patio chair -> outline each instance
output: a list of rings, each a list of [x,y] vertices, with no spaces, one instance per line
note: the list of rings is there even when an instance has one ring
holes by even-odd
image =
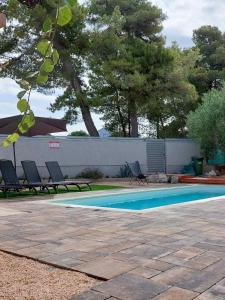
[[[37,186],[40,187],[40,190],[43,191],[47,190],[49,194],[50,192],[49,187],[52,187],[57,194],[57,189],[59,185],[58,183],[43,183],[36,165],[35,161],[26,160],[21,162],[24,172],[25,178],[29,185]]]
[[[13,165],[12,161],[3,159],[1,159],[0,162],[0,170],[2,175],[2,179],[4,183],[5,184],[0,184],[0,189],[4,194],[4,196],[7,196],[7,193],[11,191],[15,191],[18,192],[25,188],[24,187],[24,186],[20,184],[19,180],[17,176],[16,171]]]
[[[130,170],[130,184],[134,178],[139,184],[142,183],[148,183],[147,178],[147,176],[142,173],[139,161],[134,161],[136,162],[130,163],[126,162],[127,165]]]
[[[40,186],[36,184],[30,184],[26,183],[21,184],[18,177],[16,173],[16,171],[11,160],[0,159],[0,170],[2,175],[2,179],[4,182],[5,183],[0,185],[0,191],[1,189],[6,197],[7,197],[8,194],[7,193],[11,191],[14,191],[19,192],[24,189],[26,189],[33,190],[37,195],[37,191],[36,188]]]
[[[64,179],[64,177],[61,169],[57,161],[49,161],[45,162],[47,168],[50,175],[50,180],[51,178],[52,182],[59,183],[57,184],[64,186],[69,192],[68,185],[77,186],[80,191],[82,190],[80,186],[84,185],[88,186],[91,191],[91,185],[89,185],[93,182],[90,180],[76,180],[72,181],[72,180],[69,181]]]

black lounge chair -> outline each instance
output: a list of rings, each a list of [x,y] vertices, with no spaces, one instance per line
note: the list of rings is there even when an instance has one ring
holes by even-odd
[[[139,161],[134,161],[136,162],[130,163],[126,162],[127,165],[130,171],[130,184],[134,178],[139,184],[142,183],[148,183],[147,178],[147,176],[142,173]]]
[[[3,159],[1,159],[0,162],[0,170],[2,175],[2,179],[4,183],[5,184],[0,184],[0,188],[6,197],[8,192],[13,191],[19,192],[25,188],[22,184],[21,185],[17,176],[16,171],[13,165],[12,161]]]
[[[58,184],[63,186],[69,191],[68,187],[66,186],[71,185],[77,186],[80,191],[81,191],[81,186],[84,185],[88,186],[91,191],[91,186],[89,185],[93,182],[90,180],[79,180],[69,181],[65,180],[63,174],[59,165],[57,161],[47,161],[49,162],[45,162],[47,168],[50,175],[50,179],[51,179],[53,183],[58,183]]]
[[[16,173],[16,171],[11,160],[0,159],[0,169],[4,183],[0,185],[0,190],[2,190],[5,196],[9,195],[7,193],[11,191],[14,191],[19,192],[22,190],[26,189],[33,190],[37,195],[37,191],[36,188],[40,186],[36,184],[31,184],[25,183],[21,184],[18,177]]]
[[[55,183],[43,183],[42,181],[36,165],[35,161],[31,161],[27,160],[25,161],[21,161],[22,166],[24,171],[25,178],[29,185],[31,185],[35,187],[40,187],[40,190],[43,191],[47,190],[48,192],[49,194],[50,192],[49,187],[52,187],[57,194],[57,189],[59,184]]]

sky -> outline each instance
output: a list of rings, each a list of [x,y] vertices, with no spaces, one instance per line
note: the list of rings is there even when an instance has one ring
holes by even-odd
[[[225,31],[225,21],[224,17],[225,5],[225,0],[152,0],[151,2],[162,8],[163,12],[168,16],[164,24],[164,29],[163,33],[166,37],[168,46],[172,41],[176,41],[181,47],[186,48],[192,46],[192,34],[193,30],[198,28],[203,25],[209,25],[218,26],[220,30]],[[18,114],[16,107],[17,100],[16,96],[19,90],[17,85],[12,79],[0,79],[0,118]],[[48,109],[50,103],[54,102],[56,95],[44,95],[33,91],[31,98],[31,105],[36,115],[39,116],[54,117],[59,118],[63,117],[64,112],[62,111],[53,114]],[[85,130],[85,127],[80,117],[80,121],[76,124],[72,126],[68,126],[68,130],[69,132],[77,130]],[[96,125],[97,129],[101,129],[104,125],[97,115],[93,114],[93,118]]]

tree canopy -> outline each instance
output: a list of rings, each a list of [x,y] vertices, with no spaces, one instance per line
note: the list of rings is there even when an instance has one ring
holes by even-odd
[[[190,81],[195,85],[198,92],[200,96],[207,92],[213,88],[220,88],[225,80],[225,34],[220,31],[216,26],[203,26],[193,32],[193,41],[201,56],[197,63],[197,67],[194,71],[190,76]]]
[[[209,92],[203,96],[201,105],[199,105],[197,109],[189,114],[187,122],[187,126],[189,133],[189,137],[193,138],[197,140],[206,158],[212,158],[218,149],[225,152],[225,85],[220,89],[213,89]]]
[[[86,126],[87,131],[90,136],[95,136],[99,135],[92,116],[92,112],[100,114],[106,128],[114,136],[137,137],[142,133],[159,138],[174,137],[186,137],[189,127],[186,126],[187,115],[196,109],[204,98],[203,94],[213,89],[220,89],[225,79],[225,35],[217,27],[209,26],[204,26],[194,31],[193,36],[194,47],[187,49],[182,49],[175,42],[171,47],[166,46],[165,39],[162,33],[163,21],[167,18],[160,8],[146,0],[88,0],[84,6],[73,0],[59,3],[63,6],[57,7],[57,0],[31,0],[31,5],[25,6],[21,4],[29,0],[6,0],[0,4],[0,11],[7,15],[8,24],[0,34],[0,62],[2,67],[0,77],[9,77],[15,79],[23,89],[18,95],[20,112],[33,114],[29,105],[29,87],[43,93],[52,93],[56,89],[62,90],[63,94],[56,98],[49,109],[53,112],[64,109],[66,119],[72,124],[78,122],[81,116]],[[57,9],[65,17],[55,20],[54,16]],[[28,94],[28,100],[23,97]]]

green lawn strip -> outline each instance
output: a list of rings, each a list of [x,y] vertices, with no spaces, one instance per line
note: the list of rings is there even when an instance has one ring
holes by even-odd
[[[49,194],[46,192],[38,192],[38,194],[36,196],[33,191],[21,191],[20,193],[14,192],[12,192],[8,193],[8,198],[13,198],[18,197],[16,198],[26,197],[45,196]],[[119,186],[107,185],[97,185],[93,184],[92,186],[91,184],[92,191],[110,190],[115,189],[119,189],[124,187]],[[72,192],[80,192],[78,188],[74,186],[68,186],[69,191]],[[68,192],[64,189],[66,188],[59,188],[58,190],[58,194],[64,194]],[[81,194],[84,191],[90,191],[88,187],[87,187],[82,188]],[[0,193],[0,198],[7,199],[3,196],[5,195],[1,192]],[[50,189],[51,194],[55,194],[54,190],[52,189]]]

